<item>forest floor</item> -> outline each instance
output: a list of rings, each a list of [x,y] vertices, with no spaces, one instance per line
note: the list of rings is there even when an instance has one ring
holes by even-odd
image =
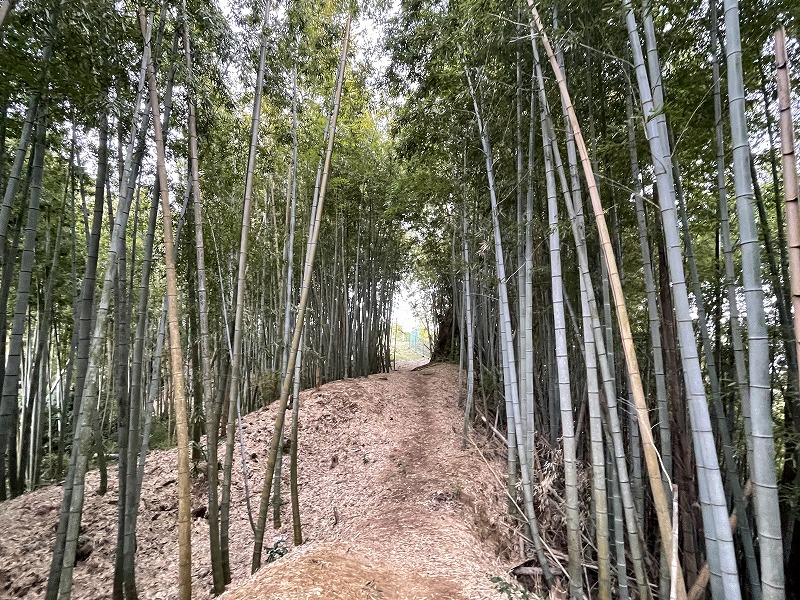
[[[281,539],[290,553],[249,576],[253,537],[243,483],[240,448],[237,440],[230,533],[233,583],[224,600],[325,598],[358,599],[479,599],[499,597],[490,577],[506,577],[512,555],[505,496],[496,476],[502,477],[505,466],[500,449],[480,435],[476,445],[461,450],[462,413],[457,404],[457,368],[442,364],[422,366],[408,362],[392,373],[334,382],[301,393],[299,439],[299,498],[305,545],[292,548],[291,508],[288,499],[288,459],[283,474],[282,527],[266,532],[265,547]],[[62,491],[54,484],[0,505],[0,598],[43,598]],[[176,450],[150,453],[147,460],[138,525],[137,580],[141,599],[177,599]],[[116,468],[109,468],[109,487],[105,496],[96,495],[99,473],[89,472],[81,537],[91,553],[76,564],[74,599],[111,599],[116,528]],[[251,508],[257,511],[275,409],[273,404],[242,418]],[[201,470],[194,479],[192,576],[195,598],[210,598],[211,582],[205,502],[207,485]]]

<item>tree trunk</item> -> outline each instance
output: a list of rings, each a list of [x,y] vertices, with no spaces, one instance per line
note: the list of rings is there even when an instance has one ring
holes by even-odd
[[[494,245],[499,290],[500,330],[500,345],[506,390],[509,424],[514,426],[509,428],[509,453],[516,448],[518,456],[525,457],[524,440],[522,429],[520,404],[516,394],[518,390],[514,349],[511,331],[511,320],[502,242],[499,221],[499,211],[496,197],[494,171],[490,139],[486,125],[482,119],[476,92],[469,74],[469,69],[465,63],[464,68],[473,102],[475,114],[484,154],[491,202]],[[532,479],[527,460],[520,460],[519,465],[522,481],[525,515],[547,587],[552,587],[553,579],[544,553],[533,502]],[[512,446],[511,431],[516,437]]]
[[[603,254],[611,280],[616,311],[631,387],[635,402],[652,494],[654,500],[665,556],[672,557],[670,511],[661,479],[660,466],[652,436],[647,407],[645,399],[625,301],[613,249],[606,224],[605,217],[584,140],[559,66],[545,33],[533,0],[528,1],[536,28],[540,34],[558,83],[561,95],[566,103],[573,131],[578,148],[599,232]],[[686,592],[680,593],[684,587],[682,580],[678,585],[679,597],[683,598]]]
[[[214,411],[212,383],[210,337],[208,317],[208,299],[205,264],[205,248],[204,243],[202,201],[200,191],[198,151],[194,96],[191,89],[187,99],[191,180],[194,212],[198,307],[199,311],[200,375],[202,383],[203,403],[207,441],[208,480],[209,490],[208,519],[210,534],[210,550],[214,593],[218,595],[224,591],[225,582],[222,566],[222,557],[220,545],[218,486],[217,433],[217,425],[213,417]],[[182,3],[184,21],[183,40],[187,70],[192,73],[192,57],[189,32],[190,26],[185,2]]]
[[[552,298],[560,408],[560,417],[564,457],[567,535],[569,560],[570,597],[574,600],[582,599],[582,560],[576,455],[576,451],[567,346],[566,325],[564,311],[560,242],[555,178],[553,173],[551,141],[545,126],[543,126],[543,140],[547,182],[549,241]]]
[[[18,399],[18,388],[21,372],[23,337],[28,305],[35,252],[37,228],[40,212],[46,136],[46,117],[41,113],[37,118],[35,150],[33,160],[33,169],[25,230],[25,236],[18,278],[16,298],[3,382],[2,393],[0,400],[0,501],[5,498],[5,464],[3,455],[8,451],[8,464],[7,475],[12,498],[19,495],[24,491],[24,480],[20,483],[16,455],[16,435],[19,410]]]
[[[230,583],[230,571],[228,541],[230,494],[234,445],[236,411],[238,402],[240,367],[242,356],[241,346],[245,288],[245,282],[248,240],[254,171],[255,167],[257,143],[259,134],[262,96],[268,37],[268,30],[271,2],[268,0],[265,9],[262,30],[259,62],[252,116],[250,145],[245,186],[239,257],[231,367],[226,433],[226,448],[224,464],[221,509],[221,543],[223,570],[225,583]]]

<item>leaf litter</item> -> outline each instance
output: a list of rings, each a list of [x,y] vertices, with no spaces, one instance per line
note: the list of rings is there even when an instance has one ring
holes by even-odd
[[[462,410],[457,406],[457,368],[439,363],[380,375],[337,381],[300,393],[299,466],[300,511],[305,544],[293,548],[287,457],[282,472],[281,528],[273,530],[271,508],[264,546],[285,546],[289,552],[250,576],[253,536],[247,511],[238,436],[233,478],[230,531],[230,558],[233,582],[223,600],[327,598],[334,599],[479,599],[499,597],[491,578],[504,577],[516,557],[504,491],[483,460],[497,473],[503,473],[506,464],[496,443],[476,434],[466,450],[461,449]],[[62,494],[62,486],[52,485],[0,504],[0,599],[43,598]],[[177,546],[176,449],[151,453],[147,460],[137,532],[137,583],[141,599],[170,600],[177,598]],[[87,490],[81,534],[85,554],[75,568],[73,599],[111,599],[116,538],[117,499],[116,468],[109,466],[107,495],[98,496],[99,472],[87,473]],[[251,509],[257,511],[276,408],[274,404],[242,417]],[[194,598],[211,598],[211,575],[206,508],[207,485],[201,468],[193,480],[192,574]],[[289,436],[289,414],[284,435]]]

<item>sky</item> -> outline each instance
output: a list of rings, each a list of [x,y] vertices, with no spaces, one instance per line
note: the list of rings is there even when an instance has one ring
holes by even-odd
[[[360,62],[369,62],[376,72],[375,79],[382,77],[384,71],[388,68],[390,60],[389,54],[383,49],[383,27],[379,22],[363,14],[360,19],[354,24],[353,37],[357,50],[356,59]],[[414,282],[405,282],[397,288],[394,299],[392,314],[393,322],[399,324],[405,333],[412,330],[423,326],[415,315],[414,304],[419,304],[418,291],[418,285]],[[389,15],[394,14],[399,10],[399,3],[395,0],[389,10]]]
[[[410,296],[405,288],[405,285],[400,286],[395,294],[392,315],[393,322],[399,324],[404,332],[409,332],[414,328],[419,326],[418,321],[414,315]]]

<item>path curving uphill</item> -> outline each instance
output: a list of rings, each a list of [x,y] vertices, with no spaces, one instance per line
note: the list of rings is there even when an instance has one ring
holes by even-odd
[[[291,552],[249,576],[253,537],[247,513],[238,439],[237,443],[230,536],[233,583],[223,600],[361,599],[481,599],[498,597],[490,578],[506,571],[498,556],[503,554],[508,536],[503,491],[475,448],[461,449],[461,411],[456,404],[456,367],[438,364],[331,383],[301,393],[299,441],[300,503],[305,545],[291,549],[291,510],[288,498],[288,460],[283,475],[282,526],[271,534],[284,538]],[[43,598],[61,487],[52,486],[0,505],[0,528],[8,533],[0,543],[0,598]],[[154,453],[148,458],[138,532],[137,578],[141,598],[177,599],[177,553],[175,481],[175,450]],[[93,551],[76,567],[74,598],[111,598],[116,507],[115,470],[109,470],[109,494],[87,498],[84,534]],[[257,511],[275,409],[272,405],[244,417],[242,426],[252,511]],[[193,598],[208,598],[211,586],[207,524],[204,518],[205,483],[200,475],[193,488]],[[39,514],[40,530],[17,527],[16,523],[30,523],[30,514]],[[500,475],[505,465],[500,457],[489,460],[492,469]],[[94,489],[97,474],[91,473],[88,482]],[[275,543],[268,530],[264,544]]]
[[[301,512],[307,544],[266,567],[222,597],[226,600],[307,598],[478,599],[495,597],[491,577],[504,572],[497,559],[504,507],[501,489],[475,450],[461,451],[460,429],[461,415],[455,403],[457,370],[451,365],[439,365],[331,383],[302,397],[299,445],[301,457]]]

